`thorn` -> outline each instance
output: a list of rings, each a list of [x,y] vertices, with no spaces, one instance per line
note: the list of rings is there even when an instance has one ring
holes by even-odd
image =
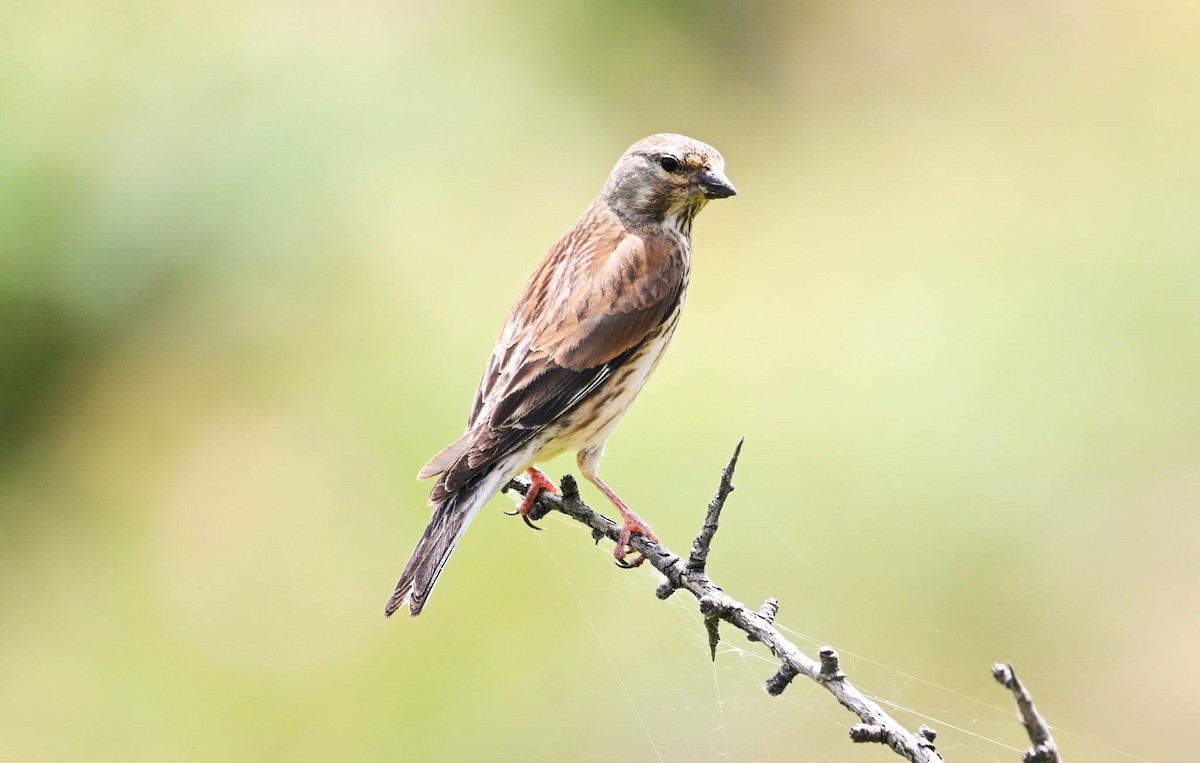
[[[777,696],[781,694],[798,674],[798,671],[788,663],[784,663],[773,677],[767,680],[766,685],[766,689],[771,696]]]
[[[707,631],[709,643],[711,659],[714,663],[716,656],[716,650],[720,640],[719,629],[719,618],[714,615],[705,619],[705,626]]]
[[[715,662],[717,646],[720,640],[718,624],[724,609],[723,605],[712,596],[704,596],[699,601],[699,607],[704,618],[704,622],[708,635],[711,658]]]
[[[773,597],[767,597],[757,613],[769,622],[773,624],[778,613],[779,609],[779,600]]]
[[[888,730],[881,725],[860,723],[852,727],[849,732],[851,740],[857,743],[865,743],[870,742],[885,743],[890,736]]]
[[[561,492],[561,496],[564,502],[574,502],[580,499],[579,487],[575,479],[572,475],[568,474],[561,477],[559,485]]]
[[[995,679],[1005,687],[1011,690],[1014,677],[1013,671],[1009,665],[1002,663],[995,663],[992,668],[992,673]]]
[[[819,655],[821,667],[819,676],[822,681],[826,681],[837,680],[845,678],[844,674],[840,671],[839,658],[838,653],[831,646],[824,646],[819,651]]]
[[[923,738],[922,747],[932,750],[934,749],[934,742],[937,736],[937,732],[926,725],[921,725],[917,733]]]
[[[758,614],[762,617],[769,623],[773,624],[777,615],[779,608],[779,603],[777,599],[773,597],[768,597],[758,611]],[[753,642],[760,642],[759,638],[752,634],[748,634],[748,641]]]

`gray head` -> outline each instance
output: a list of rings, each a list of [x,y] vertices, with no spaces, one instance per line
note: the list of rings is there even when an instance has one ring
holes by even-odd
[[[683,135],[665,133],[644,138],[631,146],[616,164],[599,198],[628,224],[635,226],[668,223],[685,233],[690,232],[692,218],[710,199],[725,198],[737,193],[725,174],[723,157],[715,148]]]

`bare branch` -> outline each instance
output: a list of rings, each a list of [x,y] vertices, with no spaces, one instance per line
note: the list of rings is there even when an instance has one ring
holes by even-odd
[[[1024,753],[1024,763],[1063,763],[1048,725],[1035,706],[1031,695],[1019,679],[1010,663],[998,663],[991,668],[993,675],[997,681],[1011,691],[1016,699],[1022,723],[1026,729],[1033,747]]]
[[[822,649],[820,662],[807,656],[774,626],[778,603],[769,598],[760,611],[755,611],[728,595],[707,576],[706,569],[707,556],[728,494],[733,491],[732,477],[741,447],[740,441],[723,473],[716,495],[710,504],[700,533],[687,560],[662,545],[635,533],[629,544],[666,578],[657,591],[658,598],[664,599],[681,588],[697,598],[708,631],[710,650],[714,658],[718,641],[717,622],[723,621],[746,633],[751,640],[763,643],[780,662],[780,669],[765,685],[771,695],[781,694],[796,676],[803,675],[831,693],[839,703],[857,716],[861,722],[849,731],[852,741],[883,743],[912,763],[941,763],[943,758],[934,748],[932,730],[923,729],[918,735],[906,729],[849,681],[842,672],[836,652],[830,648]],[[569,474],[561,479],[561,497],[543,491],[530,514],[531,519],[540,519],[551,511],[558,511],[589,527],[595,539],[606,538],[616,542],[620,528],[617,523],[589,507],[581,500],[577,483]],[[525,494],[530,487],[525,482],[514,480],[506,487]]]
[[[803,675],[832,693],[838,702],[861,720],[848,730],[852,742],[884,744],[911,763],[943,763],[943,757],[935,750],[936,731],[922,725],[915,734],[905,728],[845,678],[837,651],[827,646],[819,649],[817,661],[807,656],[774,626],[780,602],[768,597],[757,612],[724,593],[707,575],[706,564],[727,497],[734,489],[732,479],[744,439],[738,443],[722,474],[718,489],[706,512],[705,520],[686,561],[661,544],[635,533],[629,544],[666,578],[655,593],[662,600],[683,588],[696,598],[707,630],[711,657],[715,660],[719,638],[718,625],[722,620],[744,632],[750,641],[764,643],[781,664],[778,670],[766,682],[765,688],[773,697],[782,693],[798,675]],[[1049,729],[1011,665],[998,663],[992,668],[995,679],[1014,693],[1023,723],[1034,746],[1024,753],[1024,763],[1063,763]],[[562,497],[542,491],[528,518],[541,519],[552,511],[558,511],[589,527],[595,543],[604,538],[617,541],[620,528],[617,523],[592,509],[581,500],[577,482],[568,474],[561,479]],[[504,488],[527,494],[529,484],[515,479]]]

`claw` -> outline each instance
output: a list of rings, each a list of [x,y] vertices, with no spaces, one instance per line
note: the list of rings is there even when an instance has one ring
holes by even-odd
[[[520,516],[525,524],[529,527],[535,530],[543,530],[544,528],[533,523],[528,516],[528,510],[522,511],[524,504],[523,500],[522,506],[511,512],[502,512],[509,516]],[[533,503],[536,503],[536,497]]]
[[[542,490],[559,495],[559,489],[544,473],[533,467],[529,467],[528,472],[530,480],[530,486],[520,505],[512,512],[504,512],[510,516],[515,516],[519,515],[527,526],[535,530],[545,529],[531,522],[528,516],[535,504]]]
[[[623,569],[633,569],[639,567],[646,561],[646,557],[631,546],[626,545],[622,553],[614,552],[615,565]],[[625,557],[631,554],[635,555],[632,561],[627,561]]]
[[[624,509],[622,513],[623,523],[613,552],[617,566],[626,569],[636,568],[645,562],[646,557],[630,545],[630,539],[634,533],[640,534],[648,540],[657,542],[657,538],[647,524],[631,511]],[[636,555],[632,562],[625,560],[631,554]]]

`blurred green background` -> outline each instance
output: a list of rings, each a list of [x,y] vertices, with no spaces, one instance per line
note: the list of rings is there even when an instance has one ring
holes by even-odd
[[[658,603],[652,571],[619,572],[579,527],[553,517],[540,535],[502,515],[499,498],[476,520],[420,620],[382,618],[382,606],[429,514],[415,470],[460,432],[483,364],[509,305],[542,253],[591,200],[622,150],[646,133],[682,131],[719,147],[741,196],[709,207],[697,222],[690,300],[671,353],[610,443],[604,474],[675,549],[686,549],[737,437],[748,439],[710,570],[732,595],[754,604],[773,594],[801,645],[835,644],[850,675],[910,725],[930,722],[949,761],[1018,760],[1025,738],[989,665],[1013,659],[1074,761],[1186,760],[1200,673],[1200,61],[1200,7],[1193,3],[717,3],[57,2],[8,5],[0,35],[0,753],[5,761],[145,760],[894,760],[890,751],[849,744],[851,716],[806,682],[773,699],[761,687],[774,670],[759,648],[731,636],[711,666],[700,621],[685,596]]]

